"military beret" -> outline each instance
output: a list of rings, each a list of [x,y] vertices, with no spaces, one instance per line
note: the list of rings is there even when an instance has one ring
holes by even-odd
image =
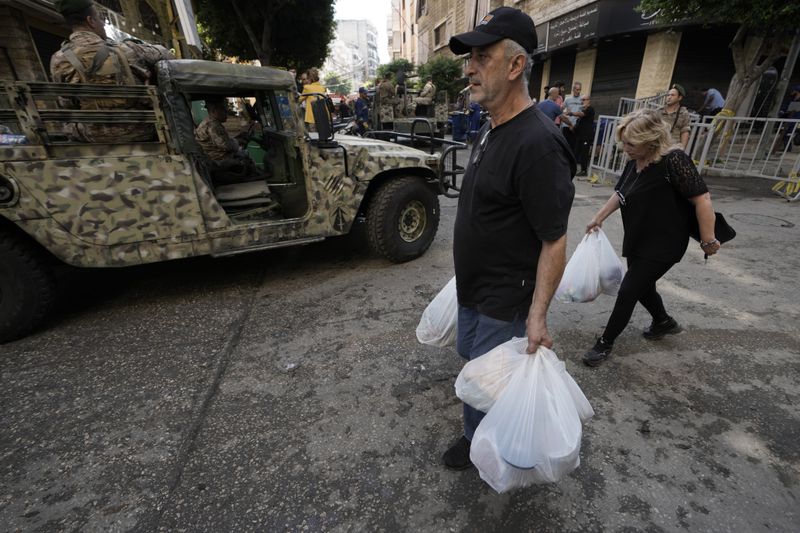
[[[686,92],[683,86],[679,84],[673,84],[672,88],[676,90],[682,98],[686,96]]]
[[[56,8],[61,14],[65,16],[76,13],[79,13],[91,7],[93,4],[93,0],[56,0],[55,3]]]

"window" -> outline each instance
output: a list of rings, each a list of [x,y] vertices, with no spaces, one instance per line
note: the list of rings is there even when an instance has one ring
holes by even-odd
[[[417,17],[420,17],[426,14],[427,14],[427,4],[426,0],[418,0],[417,11]]]
[[[445,20],[439,24],[434,28],[434,49],[441,47],[448,44],[449,38],[449,21]]]

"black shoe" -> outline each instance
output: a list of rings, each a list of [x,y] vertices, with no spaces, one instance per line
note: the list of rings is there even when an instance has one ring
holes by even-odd
[[[588,366],[594,367],[600,364],[601,362],[609,357],[613,347],[613,344],[605,343],[601,337],[595,344],[593,348],[588,351],[583,357],[583,362]]]
[[[469,457],[471,443],[466,437],[461,436],[459,440],[443,454],[442,459],[445,466],[450,469],[455,470],[463,470],[474,466]]]
[[[667,317],[667,318],[657,323],[655,321],[647,328],[643,332],[643,336],[649,340],[658,340],[669,334],[675,334],[682,331],[682,327],[671,317]]]

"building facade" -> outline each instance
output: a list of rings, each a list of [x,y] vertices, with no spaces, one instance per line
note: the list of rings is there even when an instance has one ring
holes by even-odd
[[[335,40],[341,41],[347,49],[352,50],[353,64],[351,68],[354,78],[354,85],[362,85],[369,80],[374,80],[377,74],[377,68],[380,62],[378,54],[377,37],[377,29],[369,20],[338,20]]]
[[[668,25],[657,23],[654,13],[641,13],[636,10],[640,0],[416,0],[417,7],[414,21],[417,25],[418,47],[429,55],[438,54],[452,55],[447,46],[450,36],[473,28],[487,12],[503,5],[518,8],[531,15],[536,25],[539,46],[534,56],[534,67],[530,83],[531,95],[543,98],[545,87],[562,80],[568,87],[577,80],[583,84],[583,93],[591,93],[594,107],[601,114],[615,114],[621,97],[637,98],[650,96],[666,91],[674,82],[683,85],[688,93],[683,103],[689,108],[698,109],[702,103],[701,89],[712,86],[725,94],[735,70],[729,46],[737,27],[733,25],[707,26],[691,21]],[[755,89],[751,113],[764,108],[758,101]],[[795,68],[791,83],[798,83],[799,71]],[[420,53],[418,63],[423,63],[428,57]],[[776,66],[779,71],[784,66],[780,60]]]

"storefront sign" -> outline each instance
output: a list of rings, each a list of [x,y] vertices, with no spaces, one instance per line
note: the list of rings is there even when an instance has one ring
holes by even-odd
[[[550,21],[548,34],[547,49],[552,50],[597,37],[598,25],[600,13],[600,6],[598,1]]]

